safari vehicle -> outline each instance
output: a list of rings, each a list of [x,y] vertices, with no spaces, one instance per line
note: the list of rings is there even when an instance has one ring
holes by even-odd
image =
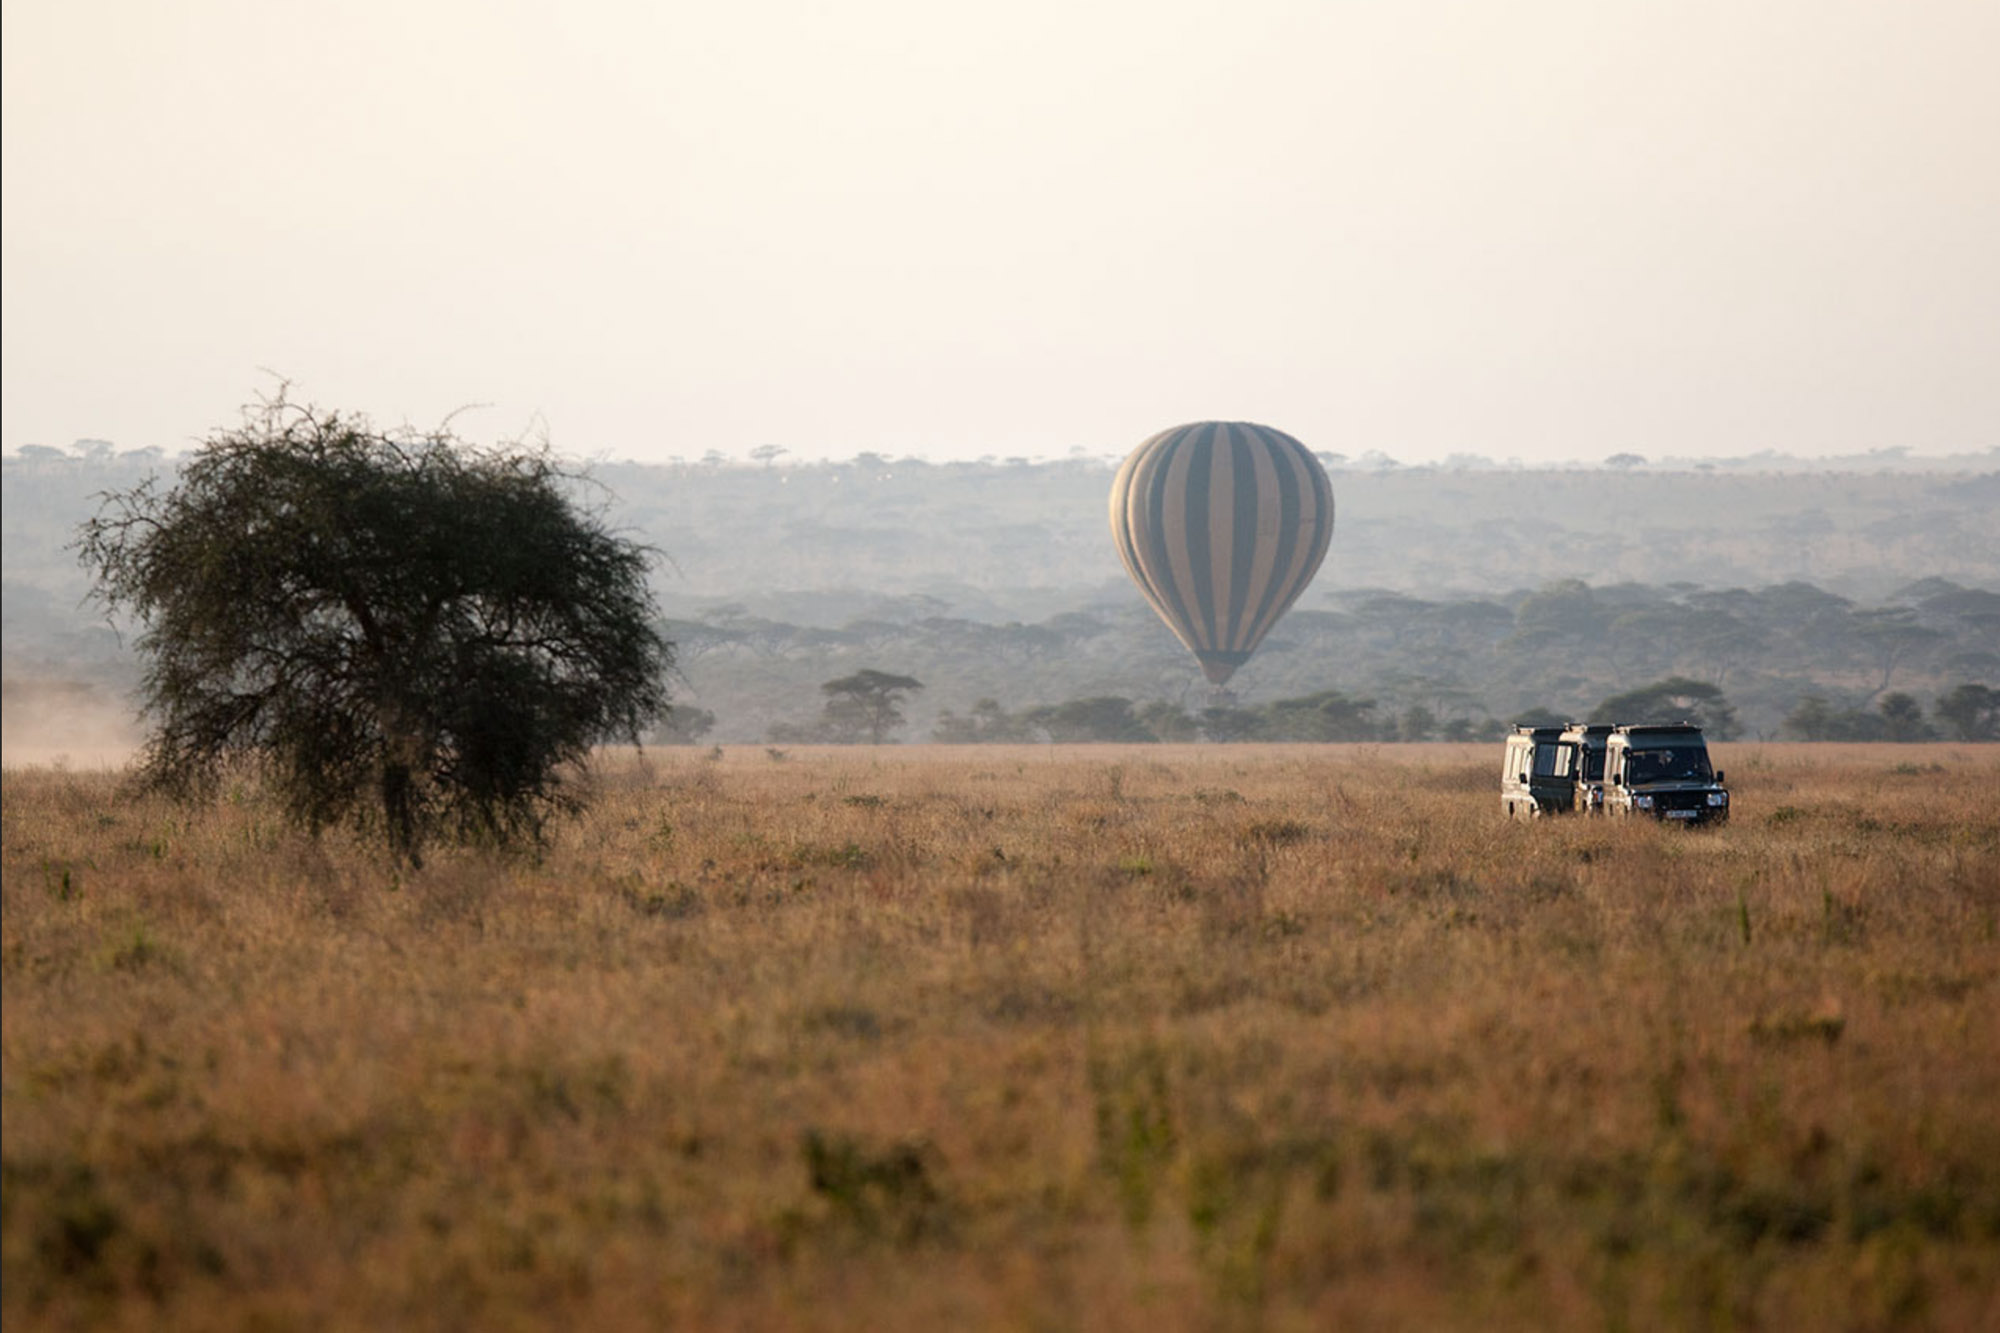
[[[1509,818],[1532,818],[1545,814],[1566,812],[1572,810],[1574,782],[1563,767],[1562,727],[1521,726],[1507,736],[1502,776],[1502,804]]]
[[[1613,815],[1649,815],[1660,820],[1693,823],[1719,823],[1728,820],[1730,806],[1723,773],[1712,770],[1703,734],[1697,725],[1629,725],[1612,727],[1605,741],[1604,810]]]
[[[1572,724],[1558,737],[1563,750],[1558,756],[1559,773],[1570,778],[1573,785],[1573,808],[1579,812],[1600,813],[1604,804],[1604,777],[1607,739],[1613,728],[1610,724]]]

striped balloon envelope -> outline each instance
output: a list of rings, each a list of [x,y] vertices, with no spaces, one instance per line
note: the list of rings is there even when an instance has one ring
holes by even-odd
[[[1110,496],[1110,525],[1126,569],[1156,611],[1193,654],[1212,685],[1223,685],[1309,584],[1327,552],[1335,523],[1332,484],[1315,457],[1293,437],[1265,426],[1238,422],[1199,422],[1163,431],[1138,446],[1119,468]]]

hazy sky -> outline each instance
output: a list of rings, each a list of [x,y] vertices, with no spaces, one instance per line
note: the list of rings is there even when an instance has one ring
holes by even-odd
[[[489,441],[541,424],[564,453],[654,459],[782,444],[798,457],[1122,454],[1155,429],[1207,416],[1264,420],[1323,450],[1425,460],[1462,452],[1528,460],[1666,454],[1964,452],[2000,441],[2000,0],[1220,0],[837,0],[551,0],[9,0],[4,9],[4,385],[0,448],[90,437],[183,449],[282,373],[314,401],[426,426],[468,403],[461,430]]]

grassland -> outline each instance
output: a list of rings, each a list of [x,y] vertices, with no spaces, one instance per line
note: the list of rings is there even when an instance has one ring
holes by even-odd
[[[252,785],[199,812],[128,796],[114,774],[24,768],[5,773],[0,1316],[11,1329],[906,1329],[2000,1328],[2000,755],[1991,747],[1718,747],[1737,796],[1737,820],[1711,832],[1581,820],[1511,825],[1498,813],[1497,752],[1425,746],[659,752],[604,762],[593,809],[531,859],[455,850],[402,877],[361,846],[290,833]]]

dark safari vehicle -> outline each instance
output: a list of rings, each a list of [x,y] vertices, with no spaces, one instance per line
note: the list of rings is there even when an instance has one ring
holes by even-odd
[[[1606,737],[1604,810],[1615,815],[1648,815],[1661,820],[1694,823],[1721,823],[1729,818],[1730,804],[1723,773],[1712,770],[1703,734],[1697,725],[1614,726]]]
[[[1562,727],[1517,726],[1507,738],[1502,776],[1502,805],[1510,818],[1529,818],[1573,809],[1575,783],[1563,762]]]

